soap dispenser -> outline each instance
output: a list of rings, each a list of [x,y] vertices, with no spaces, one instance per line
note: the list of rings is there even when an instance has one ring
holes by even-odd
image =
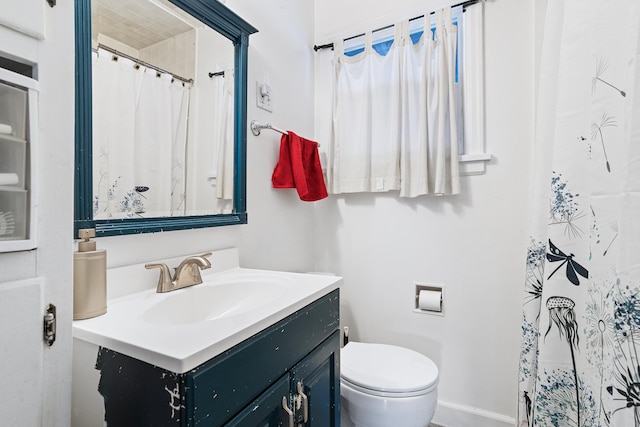
[[[95,237],[95,229],[79,229],[79,238],[83,239],[78,244],[78,251],[74,253],[74,295],[73,318],[75,320],[86,319],[105,314],[107,309],[106,296],[106,250],[96,250],[96,242],[89,239]]]

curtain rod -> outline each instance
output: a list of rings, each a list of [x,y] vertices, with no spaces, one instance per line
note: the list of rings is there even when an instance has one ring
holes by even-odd
[[[478,3],[483,0],[469,0],[465,1],[451,6],[451,8],[460,6],[464,9],[469,6]],[[317,52],[318,50],[327,49],[334,49],[334,44],[332,43],[321,45],[314,45],[313,49]],[[385,26],[374,30],[371,32],[375,32],[393,27],[395,25],[391,25]],[[366,35],[364,33],[353,36],[344,39],[345,41]],[[410,19],[410,21],[424,17],[424,14]],[[429,14],[433,14],[436,12],[432,12]]]
[[[132,61],[138,65],[141,65],[154,70],[158,72],[163,73],[170,74],[173,78],[181,81],[187,83],[193,83],[193,79],[188,79],[175,74],[151,64],[119,51],[108,46],[102,44],[98,44],[98,49],[102,49],[111,53],[117,56],[123,57],[128,59]],[[99,50],[91,49],[95,52]]]

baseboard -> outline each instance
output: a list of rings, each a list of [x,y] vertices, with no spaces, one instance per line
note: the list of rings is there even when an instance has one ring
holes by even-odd
[[[452,403],[439,400],[435,414],[432,423],[432,427],[514,427],[516,423],[515,419],[507,416],[480,409]]]

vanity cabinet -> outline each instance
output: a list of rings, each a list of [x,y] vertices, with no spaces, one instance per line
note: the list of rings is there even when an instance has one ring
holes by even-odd
[[[105,348],[100,350],[96,367],[100,372],[99,392],[104,396],[106,425],[123,426],[167,426],[318,427],[339,427],[339,290],[328,294],[192,370],[185,373],[174,373]]]
[[[30,130],[34,128],[36,105],[36,92],[37,82],[29,78],[0,68],[0,252],[30,249],[35,248],[35,206],[33,202],[33,181],[31,174],[33,167],[35,133]]]

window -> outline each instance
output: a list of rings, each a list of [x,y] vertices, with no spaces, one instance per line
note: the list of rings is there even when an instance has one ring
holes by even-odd
[[[426,33],[423,17],[373,31],[365,35],[334,41],[335,52],[327,50],[318,54],[316,80],[316,136],[318,140],[332,141],[321,149],[326,158],[328,185],[337,185],[328,191],[334,193],[391,191],[399,189],[401,198],[424,194],[450,194],[446,191],[429,190],[403,191],[403,182],[410,181],[403,171],[403,160],[421,158],[426,154],[404,146],[402,153],[396,153],[394,147],[406,143],[407,138],[395,142],[405,124],[394,123],[397,117],[406,120],[408,116],[416,116],[417,108],[405,106],[407,92],[414,103],[421,93],[436,94],[437,89],[417,92],[414,79],[407,82],[406,77],[374,78],[372,82],[365,83],[360,72],[377,72],[381,68],[394,69],[389,65],[390,53],[407,58],[412,44],[419,50],[430,47],[425,42],[425,33],[433,39],[436,33],[435,15],[429,15]],[[467,175],[484,173],[485,163],[491,156],[484,152],[483,6],[479,4],[468,7],[463,13],[462,8],[456,8],[442,17],[445,23],[452,22],[447,34],[456,33],[453,55],[455,66],[449,68],[454,75],[448,80],[454,83],[456,134],[454,147],[446,156],[447,166],[456,159],[458,164],[449,166],[455,175]],[[360,180],[350,175],[357,167],[363,155],[369,159],[360,169],[365,172]],[[372,109],[384,115],[366,118],[361,115],[363,111]],[[405,65],[396,66],[394,74],[417,68]],[[396,36],[402,51],[408,53],[400,55],[394,46]],[[345,170],[350,180],[349,186],[342,185]],[[375,144],[381,141],[387,145],[380,151]],[[406,85],[398,89],[406,95],[396,94],[396,84]],[[380,157],[388,159],[380,172]],[[432,64],[413,59],[413,64]],[[370,46],[369,54],[363,55],[366,45]],[[343,68],[351,70],[343,78]],[[394,109],[387,109],[389,105],[399,105]],[[348,141],[348,145],[340,145],[340,141]],[[359,70],[353,66],[362,63]],[[425,155],[433,159],[434,153]],[[345,84],[352,88],[345,91]],[[427,125],[427,129],[433,129],[433,125]],[[397,164],[396,168],[386,165]],[[441,40],[447,39],[443,33]],[[331,68],[331,73],[323,74]],[[434,170],[431,164],[427,169]]]
[[[456,120],[460,130],[458,138],[458,150],[461,155],[465,155],[464,114],[463,103],[464,99],[463,94],[463,83],[461,76],[464,64],[464,37],[462,36],[464,31],[463,6],[458,6],[451,9],[452,15],[452,23],[457,30],[457,38],[455,70],[456,98],[458,108]],[[386,56],[394,42],[394,26],[392,25],[373,31],[372,47],[380,56]],[[365,51],[365,35],[360,35],[344,40],[344,56],[353,57]],[[414,18],[409,21],[409,33],[411,41],[414,45],[421,41],[424,31],[424,24],[425,20],[423,16]],[[435,14],[429,14],[430,28],[430,34],[432,41],[435,37],[436,27]]]

